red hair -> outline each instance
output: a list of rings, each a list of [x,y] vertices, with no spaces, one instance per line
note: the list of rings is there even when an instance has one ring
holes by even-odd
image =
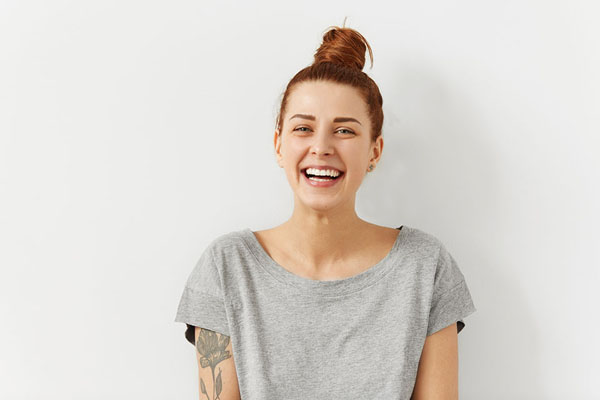
[[[362,71],[365,63],[365,53],[368,48],[371,61],[371,69],[373,64],[373,57],[371,47],[363,36],[356,30],[344,27],[330,26],[324,35],[322,43],[315,54],[313,64],[299,71],[289,82],[283,95],[279,113],[276,120],[276,127],[281,135],[282,126],[288,98],[295,85],[307,81],[327,81],[350,85],[358,89],[367,106],[368,112],[371,122],[371,138],[373,142],[380,136],[383,123],[382,98],[378,86],[367,74]]]

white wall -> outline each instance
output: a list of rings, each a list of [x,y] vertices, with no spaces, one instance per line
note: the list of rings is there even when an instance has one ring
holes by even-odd
[[[461,399],[600,399],[599,313],[599,180],[600,32],[597,1],[470,1],[386,2],[380,1],[294,2],[106,1],[1,1],[0,10],[0,399],[189,399],[198,397],[197,367],[193,347],[183,338],[184,326],[173,321],[183,284],[205,245],[217,235],[247,227],[259,231],[283,222],[291,214],[292,192],[273,154],[272,137],[278,100],[289,79],[310,62],[326,28],[344,21],[365,36],[374,50],[374,67],[364,69],[379,84],[385,104],[383,160],[362,186],[356,203],[360,217],[393,228],[405,223],[439,236],[454,255],[467,279],[478,311],[466,319],[466,329],[459,334]]]

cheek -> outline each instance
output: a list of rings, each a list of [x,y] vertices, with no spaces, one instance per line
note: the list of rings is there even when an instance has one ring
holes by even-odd
[[[291,154],[297,153],[302,151],[306,149],[308,145],[308,142],[304,141],[299,138],[292,137],[288,137],[287,139],[286,137],[286,151]]]
[[[365,165],[368,163],[369,155],[364,149],[358,146],[341,146],[339,149],[340,154],[346,164],[347,169],[361,169],[363,165]]]
[[[307,152],[307,148],[297,141],[289,140],[280,150],[283,157],[285,165],[289,168],[293,170],[297,168],[302,159],[306,157]]]

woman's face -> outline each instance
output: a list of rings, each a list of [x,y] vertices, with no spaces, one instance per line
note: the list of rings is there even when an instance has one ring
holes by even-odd
[[[367,107],[358,90],[348,85],[324,81],[310,81],[298,84],[289,95],[287,109],[283,117],[281,133],[275,132],[274,142],[278,165],[284,168],[288,180],[297,198],[313,209],[327,210],[342,205],[351,206],[353,211],[355,196],[370,164],[375,165],[380,157],[383,146],[381,134],[373,144],[371,140],[371,123],[367,111]],[[337,179],[321,183],[309,180],[303,171],[310,166],[328,166],[341,172]]]

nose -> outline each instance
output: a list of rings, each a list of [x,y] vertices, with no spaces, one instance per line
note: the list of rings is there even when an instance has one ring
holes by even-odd
[[[333,153],[333,144],[332,137],[326,129],[318,129],[314,135],[311,145],[311,153],[317,155],[325,155]]]

